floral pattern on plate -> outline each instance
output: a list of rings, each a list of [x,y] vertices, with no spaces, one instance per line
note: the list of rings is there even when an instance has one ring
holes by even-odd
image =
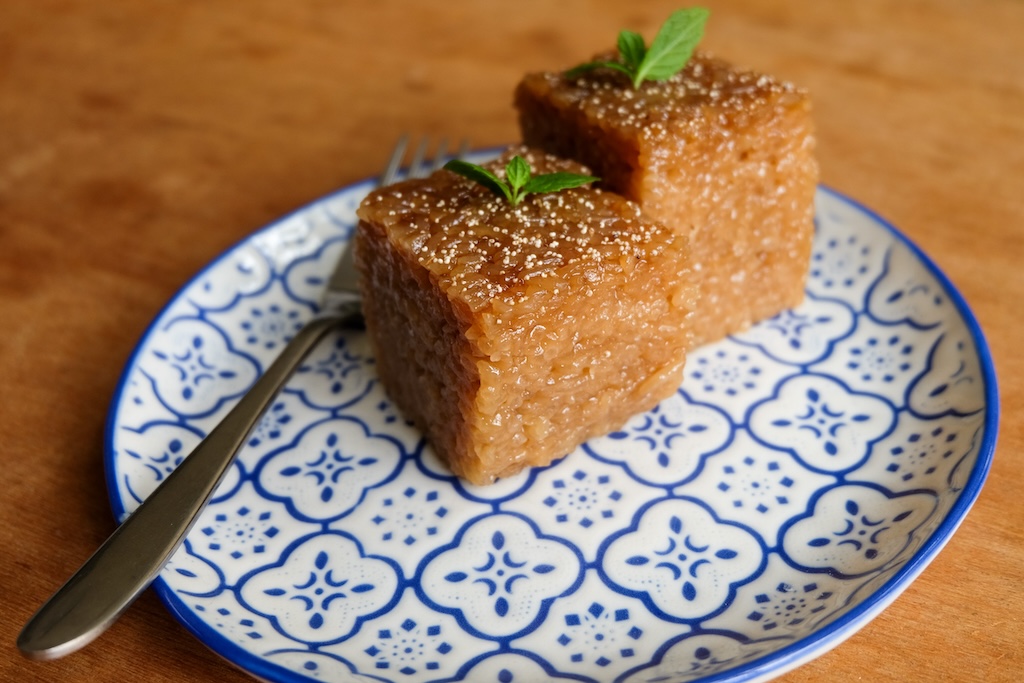
[[[278,682],[568,681],[689,683],[712,675],[715,681],[763,681],[841,641],[904,588],[947,540],[979,492],[991,459],[997,415],[993,370],[979,329],[955,290],[917,249],[869,211],[825,188],[817,196],[817,227],[805,303],[729,339],[693,351],[680,390],[651,411],[551,464],[481,488],[456,480],[380,389],[367,339],[358,332],[335,332],[318,347],[263,417],[207,509],[155,585],[161,596],[206,644],[255,676]],[[315,309],[327,274],[355,228],[355,208],[370,186],[364,182],[324,199],[260,231],[211,265],[180,292],[149,330],[126,369],[111,416],[106,463],[115,513],[120,517],[134,509],[223,416]]]

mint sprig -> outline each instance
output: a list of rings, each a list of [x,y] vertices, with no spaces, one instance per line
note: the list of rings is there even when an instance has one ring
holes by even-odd
[[[486,187],[499,196],[503,196],[514,206],[518,205],[527,194],[549,193],[581,186],[600,179],[592,176],[563,172],[533,175],[529,165],[521,156],[516,155],[507,163],[505,171],[507,183],[486,168],[461,160],[451,160],[444,165],[445,169],[461,175]]]
[[[624,73],[631,78],[634,88],[638,88],[644,80],[661,81],[669,78],[679,72],[685,66],[702,37],[705,25],[710,13],[706,8],[677,9],[664,23],[649,47],[645,45],[643,38],[635,32],[624,30],[620,32],[617,45],[621,61],[599,60],[582,64],[566,72],[566,78],[574,79],[591,70],[599,68],[610,68]]]

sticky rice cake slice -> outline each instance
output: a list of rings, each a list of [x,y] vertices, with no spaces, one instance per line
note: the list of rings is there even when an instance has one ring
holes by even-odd
[[[515,97],[524,143],[590,166],[603,180],[603,186],[638,202],[647,215],[691,237],[693,265],[701,277],[701,305],[693,323],[695,343],[711,342],[802,302],[813,233],[813,198],[818,177],[810,101],[804,90],[763,74],[737,68],[721,60],[697,52],[681,73],[664,82],[645,82],[637,89],[620,73],[600,69],[573,80],[560,73],[529,73],[517,87]]]
[[[642,216],[637,205],[613,193],[585,187],[528,197],[516,207],[470,180],[443,170],[425,179],[407,181],[373,191],[361,204],[354,249],[363,289],[365,318],[382,384],[403,412],[423,431],[435,450],[457,475],[475,484],[486,484],[530,466],[544,465],[567,454],[585,440],[620,428],[632,415],[651,408],[679,387],[689,339],[688,322],[698,294],[689,267],[687,239]],[[525,156],[535,174],[562,171],[589,173],[578,164],[515,148],[487,167],[500,176],[513,153]]]

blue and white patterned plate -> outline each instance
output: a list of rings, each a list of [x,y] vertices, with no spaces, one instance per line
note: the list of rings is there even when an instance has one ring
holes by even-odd
[[[373,360],[363,333],[337,333],[318,348],[263,419],[205,513],[155,585],[173,613],[207,646],[259,678],[286,682],[555,681],[764,681],[827,651],[871,619],[907,587],[950,537],[981,489],[994,450],[998,407],[993,367],[979,327],[959,294],[927,258],[881,218],[828,189],[817,196],[817,230],[806,303],[742,334],[692,353],[681,390],[650,413],[636,417],[621,431],[589,442],[559,462],[480,489],[455,480],[395,409],[375,379]],[[153,323],[128,364],[110,416],[106,462],[112,505],[119,518],[133,509],[220,419],[313,311],[325,277],[354,228],[354,209],[371,184],[350,186],[260,231],[219,258],[181,291]]]

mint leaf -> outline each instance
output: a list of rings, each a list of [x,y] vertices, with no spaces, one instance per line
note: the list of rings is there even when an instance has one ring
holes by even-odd
[[[459,160],[451,160],[444,165],[445,169],[460,175],[483,185],[499,196],[503,196],[515,207],[527,194],[548,193],[580,186],[600,179],[595,177],[565,172],[560,172],[531,176],[531,170],[528,163],[522,157],[515,155],[506,166],[507,184],[485,168],[471,163]]]
[[[646,53],[646,49],[644,41],[640,34],[626,30],[622,30],[619,35],[618,40],[618,50],[626,66],[634,70],[639,67],[644,58]]]
[[[555,173],[539,175],[531,178],[524,188],[524,193],[534,193],[538,194],[556,192],[561,190],[574,188],[600,180],[596,177],[564,172],[555,172]]]
[[[633,79],[634,86],[638,87],[643,80],[664,80],[678,73],[690,58],[701,38],[710,12],[703,8],[691,8],[675,11],[666,21],[659,31],[639,66]]]
[[[521,156],[515,155],[506,166],[506,176],[508,183],[511,187],[513,205],[518,204],[523,195],[521,191],[527,184],[530,179],[531,173],[528,163]]]
[[[646,47],[642,37],[637,33],[626,30],[620,31],[617,45],[621,61],[594,61],[582,64],[565,72],[564,77],[574,79],[593,69],[610,68],[626,74],[632,81],[634,88],[638,88],[644,80],[660,81],[670,78],[685,67],[702,36],[710,12],[703,8],[688,8],[673,12],[659,30],[650,47]]]
[[[618,62],[608,61],[595,61],[579,65],[565,72],[566,78],[571,79],[577,78],[587,72],[599,68],[611,68],[622,72],[632,78],[634,71],[630,69],[623,64]]]
[[[486,187],[499,196],[503,196],[514,205],[512,192],[504,182],[488,170],[475,164],[455,159],[447,162],[443,168],[463,176]]]

